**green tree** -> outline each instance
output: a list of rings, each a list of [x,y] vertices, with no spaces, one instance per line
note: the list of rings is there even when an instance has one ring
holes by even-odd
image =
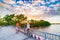
[[[22,14],[18,15],[16,15],[16,19],[18,20],[15,21],[22,22],[24,21],[27,20],[27,17]]]
[[[4,17],[4,21],[5,20],[7,25],[15,25],[17,21],[18,22],[21,23],[22,22],[28,19],[27,18],[27,17],[22,14],[14,16],[16,15],[12,14],[11,15],[7,15]]]
[[[33,27],[47,27],[51,25],[48,21],[40,20],[41,21],[31,20],[30,24],[32,28]]]

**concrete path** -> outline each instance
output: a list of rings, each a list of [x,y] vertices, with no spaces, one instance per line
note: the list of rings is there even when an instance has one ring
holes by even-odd
[[[28,37],[24,34],[20,32],[17,34],[16,33],[15,27],[9,26],[7,27],[0,27],[0,40],[22,40],[26,38]],[[37,40],[33,38],[27,38],[29,39],[25,39],[28,40]]]

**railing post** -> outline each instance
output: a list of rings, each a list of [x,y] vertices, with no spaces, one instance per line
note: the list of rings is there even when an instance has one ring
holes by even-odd
[[[59,39],[57,40],[60,40],[60,36]]]
[[[54,40],[53,33],[51,36],[52,40]]]
[[[46,32],[45,34],[45,40],[46,40]]]

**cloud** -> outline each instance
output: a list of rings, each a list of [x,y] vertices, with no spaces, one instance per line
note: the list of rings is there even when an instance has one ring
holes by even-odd
[[[59,7],[60,10],[60,4],[58,3],[55,5],[51,5],[48,7],[52,7],[54,10],[58,10]]]
[[[39,2],[42,4],[45,4],[45,2],[43,1]]]
[[[58,3],[54,5],[51,4],[50,6],[56,7],[60,6],[60,3]]]
[[[46,4],[50,4],[52,2],[46,2]]]
[[[2,3],[1,3],[0,2],[0,6],[4,6],[5,7],[9,5]]]
[[[22,4],[23,6],[18,5],[13,1],[12,0],[9,0],[9,1],[8,0],[4,0],[4,2],[6,2],[12,4],[13,5],[13,7],[7,4],[0,3],[0,6],[3,6],[8,11],[7,13],[10,12],[11,13],[19,14],[21,13],[29,16],[31,15],[31,16],[34,16],[35,17],[36,16],[36,17],[41,17],[42,18],[42,17],[47,17],[47,16],[50,16],[51,17],[51,15],[58,15],[59,14],[60,15],[58,11],[58,7],[60,4],[57,3],[56,5],[53,5],[53,4],[49,5],[49,7],[48,6],[45,6],[45,4],[50,4],[50,2],[44,2],[44,0],[39,0],[38,1],[36,0],[36,1],[33,1],[33,3],[31,4],[30,3],[24,3],[23,1],[19,1],[17,3]],[[51,0],[51,2],[54,2],[55,0]],[[38,4],[42,4],[42,6],[38,5]],[[57,10],[53,13],[52,11]],[[13,4],[15,4],[14,6]],[[37,5],[36,7],[35,5]],[[55,9],[53,10],[53,9]],[[35,6],[35,7],[34,6]],[[57,6],[57,7],[56,7]],[[3,9],[3,8],[2,8]],[[3,13],[3,12],[2,13]],[[57,14],[58,13],[58,14]]]
[[[19,1],[16,3],[24,4],[24,2],[23,1]]]
[[[16,1],[9,0],[4,0],[4,2],[12,4],[16,3],[14,2]]]
[[[34,1],[33,4],[35,5],[40,3],[41,4],[47,4],[43,1],[45,0],[36,0],[38,1]]]
[[[60,23],[60,18],[59,20],[60,16],[55,16],[53,17],[44,19],[52,23]],[[53,19],[53,20],[52,21],[52,19]]]
[[[50,0],[50,2],[54,2],[58,0]]]

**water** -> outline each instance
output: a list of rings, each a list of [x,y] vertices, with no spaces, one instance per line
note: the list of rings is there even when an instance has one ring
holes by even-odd
[[[46,32],[54,34],[59,34],[60,36],[60,25],[51,25],[51,26],[44,28],[38,28],[34,30],[36,30]]]
[[[43,28],[36,28],[33,32],[33,33],[42,37],[46,39],[47,40],[47,39],[50,40],[60,40],[60,25],[51,25],[51,26]]]

